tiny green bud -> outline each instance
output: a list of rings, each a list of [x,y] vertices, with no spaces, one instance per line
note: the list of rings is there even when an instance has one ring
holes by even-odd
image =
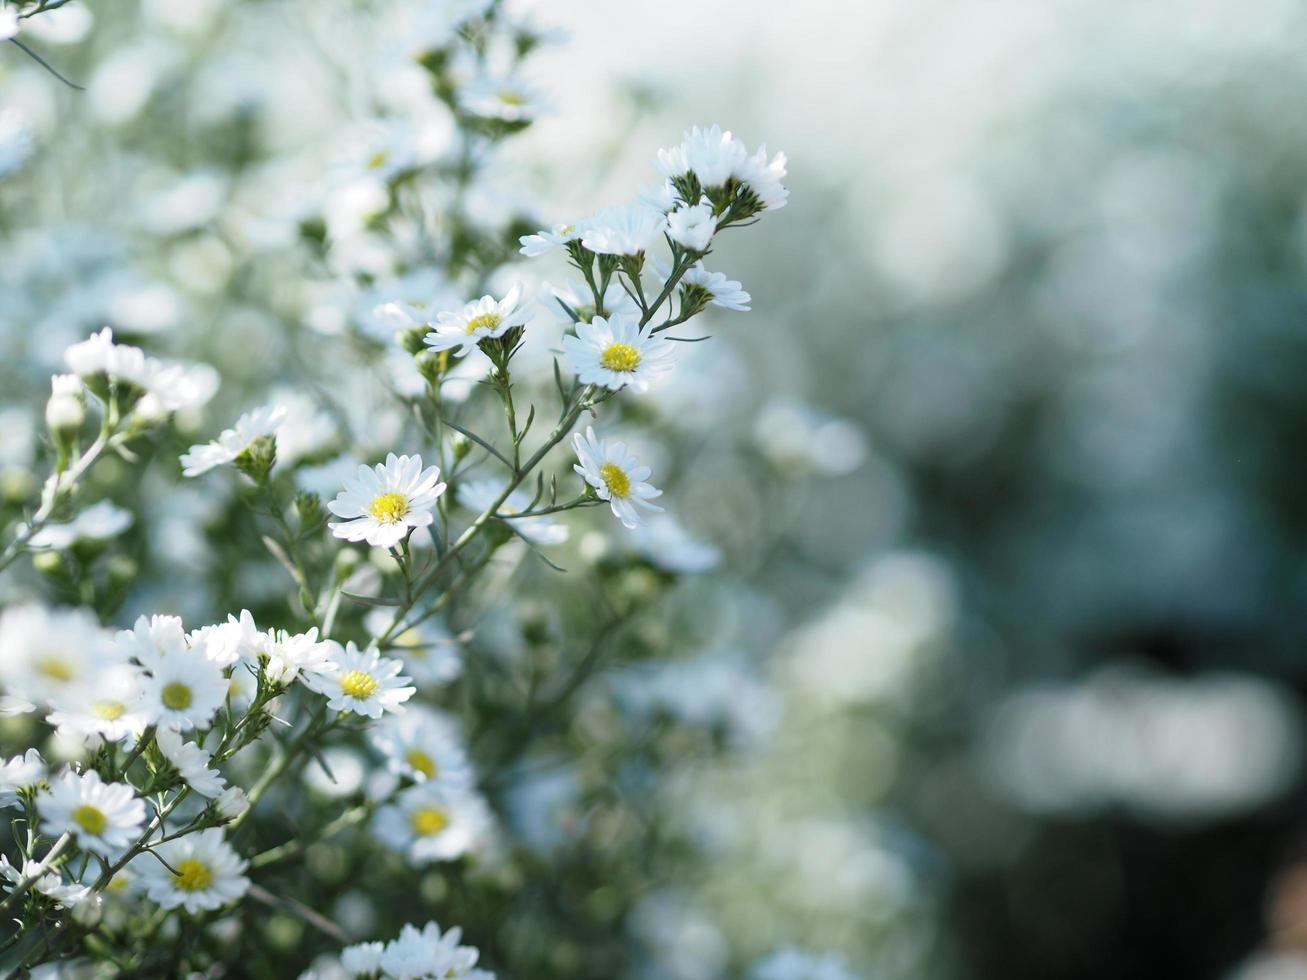
[[[256,482],[261,484],[267,481],[269,475],[276,462],[276,435],[264,435],[257,438],[236,457],[234,464],[238,470]]]
[[[33,567],[42,574],[53,577],[61,577],[67,573],[66,561],[64,555],[58,551],[51,550],[47,551],[38,551],[33,553],[32,558]]]

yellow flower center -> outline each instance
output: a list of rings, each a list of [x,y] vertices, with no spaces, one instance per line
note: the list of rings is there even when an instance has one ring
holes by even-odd
[[[370,169],[378,169],[386,163],[388,156],[386,150],[382,149],[373,153],[367,160],[367,167]]]
[[[192,704],[193,696],[191,688],[180,682],[172,682],[163,687],[161,694],[161,698],[164,705],[171,710],[182,710],[187,708]]]
[[[55,681],[64,682],[72,680],[75,672],[72,665],[67,659],[54,655],[46,655],[37,660],[35,665],[38,673]]]
[[[491,331],[498,327],[502,321],[502,317],[497,313],[485,313],[472,318],[468,322],[466,326],[466,332],[470,335],[482,330]]]
[[[414,833],[420,836],[429,836],[437,834],[444,830],[449,824],[449,819],[445,812],[439,808],[430,807],[416,810],[412,815],[411,820]]]
[[[641,362],[641,356],[638,350],[632,346],[624,343],[615,343],[608,346],[600,355],[600,362],[603,367],[609,370],[626,373],[635,371]]]
[[[111,721],[119,718],[125,713],[126,707],[122,702],[106,700],[97,702],[93,706],[93,712],[102,719]]]
[[[207,888],[212,880],[212,873],[209,867],[200,860],[193,858],[188,858],[176,863],[176,873],[174,877],[174,884],[179,888],[185,891],[198,891]]]
[[[340,679],[340,688],[345,695],[360,700],[370,697],[378,688],[378,682],[370,675],[364,671],[354,670],[346,673]]]
[[[526,97],[521,93],[511,90],[503,90],[498,93],[499,100],[506,105],[511,106],[520,106],[526,104]]]
[[[436,764],[430,756],[418,749],[414,749],[407,753],[406,760],[411,767],[428,778],[433,778],[437,770]]]
[[[407,514],[409,507],[407,496],[394,491],[381,494],[374,498],[369,507],[369,512],[380,522],[389,524],[397,522]]]
[[[626,473],[618,466],[612,463],[606,463],[600,469],[600,474],[612,497],[624,498],[629,495],[631,488],[630,480]]]
[[[101,833],[106,825],[107,819],[104,813],[96,807],[89,804],[84,804],[77,807],[72,813],[72,818],[86,833],[97,835]]]
[[[411,627],[397,636],[394,641],[396,645],[407,648],[413,648],[421,645],[421,634],[417,629]]]
[[[110,879],[105,888],[106,891],[112,893],[119,893],[124,891],[127,887],[129,883],[128,875],[120,872]]]

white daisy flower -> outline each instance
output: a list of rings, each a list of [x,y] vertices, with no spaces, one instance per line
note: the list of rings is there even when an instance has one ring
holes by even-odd
[[[538,118],[547,108],[547,103],[539,91],[515,76],[483,75],[462,86],[457,95],[459,106],[466,112],[483,118],[512,123],[526,122]]]
[[[402,631],[390,640],[390,645],[401,655],[407,671],[416,683],[424,687],[449,683],[462,674],[463,666],[459,645],[447,628],[436,618]],[[386,608],[377,608],[370,611],[365,618],[365,625],[372,636],[380,636],[388,629],[394,613]]]
[[[693,536],[672,515],[660,514],[651,517],[647,523],[633,530],[629,541],[634,550],[658,568],[676,574],[696,574],[711,570],[719,563],[721,554],[718,548]]]
[[[214,442],[193,445],[188,453],[181,455],[180,460],[183,467],[183,476],[193,478],[219,466],[232,463],[258,439],[274,435],[286,417],[286,410],[282,405],[260,407],[240,416],[234,428],[224,430]]]
[[[509,516],[502,519],[526,540],[541,546],[557,545],[567,541],[568,527],[545,516],[518,518]],[[461,505],[477,514],[482,513],[496,501],[503,490],[503,483],[492,479],[483,479],[461,483],[458,488],[458,500]],[[523,489],[513,491],[498,509],[498,515],[509,515],[527,509],[531,503],[531,495]]]
[[[686,249],[701,252],[707,249],[717,228],[717,219],[713,213],[712,205],[705,200],[694,206],[682,205],[667,215],[667,233],[669,238]]]
[[[47,524],[31,537],[29,545],[34,548],[48,548],[66,551],[79,541],[101,542],[115,537],[132,526],[134,518],[131,512],[119,507],[111,501],[103,500],[85,509],[70,522],[59,524]]]
[[[693,305],[711,304],[729,310],[745,312],[750,310],[751,295],[743,290],[740,282],[727,279],[723,273],[706,271],[702,261],[697,261],[684,273],[680,281],[680,286],[683,292],[683,301]],[[664,282],[670,274],[670,270],[655,263],[655,271]]]
[[[187,638],[190,644],[203,650],[206,657],[221,668],[231,667],[242,659],[251,662],[257,661],[257,648],[261,635],[250,613],[243,609],[238,618],[229,614],[227,622],[203,627],[192,631]]]
[[[32,886],[36,891],[50,898],[62,907],[73,908],[91,896],[91,887],[65,881],[58,869],[48,868],[37,877],[41,862],[35,859],[28,859],[19,867],[12,866],[5,855],[0,854],[0,875],[13,886],[18,886],[29,879],[36,878]]]
[[[20,791],[34,788],[46,779],[47,773],[45,763],[37,749],[29,747],[23,755],[15,756],[0,764],[0,808],[21,806]]]
[[[334,669],[332,658],[335,647],[331,642],[319,642],[318,631],[315,627],[302,634],[291,634],[283,630],[272,630],[258,635],[255,660],[266,658],[265,675],[270,684],[288,685],[298,679],[306,683],[309,678]]]
[[[54,838],[71,831],[82,848],[104,856],[131,846],[141,834],[146,815],[144,803],[135,796],[131,787],[117,783],[104,783],[93,769],[79,775],[70,770],[50,782],[49,788],[38,794],[36,804],[42,819],[42,830]]]
[[[542,230],[534,234],[520,237],[520,253],[524,256],[532,258],[546,254],[575,240],[581,236],[583,229],[579,224],[556,224],[549,230]]]
[[[115,345],[111,328],[106,327],[92,334],[86,340],[72,345],[65,350],[64,361],[73,372],[84,378],[102,374],[110,374],[116,359],[115,351],[121,348]]]
[[[785,153],[778,153],[768,161],[765,143],[752,157],[747,157],[733,170],[733,176],[745,184],[756,199],[759,210],[778,210],[787,204],[789,191],[781,182],[786,175],[787,159]]]
[[[437,499],[447,486],[439,482],[440,470],[434,465],[423,470],[421,456],[396,456],[392,452],[383,463],[374,467],[360,466],[355,479],[346,481],[344,489],[327,507],[331,512],[344,520],[328,524],[336,536],[352,542],[365,541],[372,546],[390,548],[396,546],[413,528],[429,526],[434,520],[433,509]]]
[[[592,251],[601,254],[634,256],[642,253],[659,240],[667,227],[667,220],[664,214],[638,201],[623,206],[605,209],[587,221],[581,239],[583,245]]]
[[[677,191],[673,183],[669,180],[665,180],[661,183],[642,187],[637,193],[637,200],[647,206],[666,214],[676,209],[680,204]]]
[[[576,433],[573,438],[573,447],[580,462],[572,467],[592,487],[600,498],[609,502],[613,513],[629,530],[638,527],[644,521],[640,510],[657,511],[663,509],[649,502],[663,493],[646,482],[651,471],[627,452],[625,443],[597,439],[592,427],[587,427],[585,434]]]
[[[436,781],[452,788],[467,789],[473,785],[473,770],[453,720],[418,703],[402,715],[386,718],[370,732],[372,743],[384,757],[389,771],[417,782]]]
[[[155,741],[164,756],[190,787],[202,796],[212,799],[218,797],[227,783],[220,773],[210,768],[211,755],[197,743],[184,741],[179,732],[161,727],[156,734]]]
[[[451,980],[492,980],[492,973],[474,969],[480,953],[475,947],[459,945],[462,930],[456,927],[442,934],[436,922],[429,922],[420,930],[412,924],[405,924],[398,937],[385,945],[379,959],[380,970],[388,977],[405,978],[439,977]]]
[[[131,630],[119,631],[115,636],[115,647],[124,659],[133,659],[148,669],[155,664],[173,654],[184,654],[191,648],[180,616],[156,615],[148,617],[142,615],[137,618]]]
[[[48,704],[53,697],[87,679],[106,665],[123,659],[114,647],[110,634],[101,628],[93,615],[86,609],[49,610],[34,603],[12,606],[0,614],[0,646],[4,659],[4,669],[0,676],[0,685],[6,693],[0,699],[0,715],[30,712],[39,704]]]
[[[381,970],[381,958],[385,947],[384,943],[378,941],[359,943],[342,949],[339,956],[340,964],[350,976],[375,975]]]
[[[361,650],[351,641],[343,648],[334,643],[333,669],[307,676],[304,681],[306,687],[328,696],[328,707],[337,711],[350,711],[374,719],[380,718],[384,712],[403,712],[402,706],[416,691],[415,687],[407,686],[410,678],[399,673],[404,669],[403,661],[381,657],[375,646]]]
[[[206,728],[226,700],[228,685],[221,668],[206,658],[201,650],[188,648],[183,651],[174,651],[148,665],[149,675],[145,678],[139,706],[149,721],[160,729],[181,731]]]
[[[138,412],[151,417],[206,403],[217,390],[218,378],[216,371],[207,365],[187,365],[163,362],[145,355],[140,348],[114,343],[112,329],[105,327],[84,341],[69,347],[65,352],[65,362],[75,373],[84,378],[106,375],[135,386],[145,395],[137,408]]]
[[[247,891],[250,883],[243,873],[247,866],[225,839],[221,828],[208,828],[155,846],[153,850],[162,858],[163,863],[150,854],[141,854],[132,861],[130,867],[136,872],[149,899],[165,909],[183,907],[190,913],[216,909],[240,899]]]
[[[724,131],[717,125],[703,129],[695,127],[683,134],[683,141],[679,146],[658,151],[657,167],[666,178],[677,178],[693,172],[703,187],[716,187],[724,185],[747,158],[747,147],[728,131]]]
[[[55,695],[51,699],[52,710],[46,720],[64,736],[83,741],[96,738],[109,742],[135,741],[148,724],[148,719],[140,704],[143,691],[143,676],[140,669],[130,663],[107,665],[85,681]]]
[[[455,859],[477,847],[488,833],[491,822],[488,807],[478,794],[444,785],[438,779],[418,784],[400,792],[392,803],[379,809],[373,824],[374,833],[382,843],[405,854],[416,863]]]
[[[596,384],[612,390],[628,387],[637,392],[646,391],[653,380],[671,371],[674,359],[673,343],[652,333],[653,325],[639,326],[637,317],[612,313],[608,318],[596,316],[589,322],[577,322],[575,336],[564,336],[562,343],[569,365],[583,384]]]
[[[434,350],[441,351],[457,348],[455,356],[462,357],[474,350],[482,340],[501,337],[512,328],[525,325],[531,317],[530,306],[522,301],[523,290],[521,284],[515,284],[502,300],[495,300],[493,296],[487,295],[453,312],[438,313],[433,330],[424,337],[424,343]]]

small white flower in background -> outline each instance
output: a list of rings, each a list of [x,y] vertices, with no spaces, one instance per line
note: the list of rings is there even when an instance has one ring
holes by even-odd
[[[115,537],[132,526],[134,519],[132,513],[106,499],[87,508],[70,521],[62,524],[48,524],[33,535],[29,542],[31,547],[65,550],[80,541],[104,541]]]
[[[123,659],[134,659],[147,669],[174,654],[183,655],[189,650],[191,645],[180,617],[156,614],[149,617],[142,615],[137,618],[131,630],[123,630],[116,633],[114,639],[115,647]]]
[[[115,344],[111,328],[106,327],[65,350],[64,359],[71,370],[84,379],[105,375],[135,386],[144,394],[138,412],[153,417],[206,403],[218,389],[218,373],[207,365],[187,365],[163,362],[145,355],[139,347]]]
[[[633,256],[641,254],[660,239],[667,227],[667,220],[664,214],[638,201],[623,206],[605,209],[587,221],[581,239],[583,245],[595,253],[612,255]]]
[[[66,908],[74,907],[91,895],[91,887],[73,883],[66,883],[58,869],[47,869],[35,882],[33,886],[36,891],[52,899],[59,905]],[[21,868],[11,865],[6,856],[0,853],[0,875],[12,886],[16,886],[36,875],[40,866],[40,860],[29,859],[23,862]]]
[[[102,782],[98,774],[93,770],[78,774],[70,770],[50,781],[49,788],[39,793],[36,802],[42,821],[42,831],[55,838],[66,832],[75,833],[80,847],[104,856],[131,846],[140,835],[146,816],[144,803],[135,796],[131,787],[123,784]]]
[[[460,88],[457,97],[459,105],[464,111],[480,117],[513,123],[533,120],[547,109],[547,104],[538,90],[514,76],[483,75],[469,82]]]
[[[85,419],[85,401],[84,386],[80,377],[75,374],[56,374],[51,377],[51,396],[46,405],[45,418],[47,426],[55,433],[77,433]]]
[[[587,285],[577,280],[570,280],[559,286],[544,285],[552,299],[543,303],[547,310],[570,329],[576,322],[590,322],[596,314],[593,297]],[[636,302],[619,282],[611,282],[604,293],[603,303],[606,316],[611,317],[619,315],[639,317],[640,310]]]
[[[378,810],[373,825],[374,834],[384,844],[407,855],[410,860],[419,863],[455,859],[479,846],[489,832],[492,819],[485,801],[475,792],[445,785],[438,780],[430,780],[401,791],[392,802]]]
[[[404,710],[402,705],[416,692],[416,688],[408,685],[410,678],[401,674],[404,666],[401,660],[382,657],[374,646],[361,650],[351,641],[343,648],[333,643],[332,669],[307,676],[304,680],[306,687],[328,696],[328,707],[337,711],[350,711],[374,719],[380,718],[384,712],[400,712]]]
[[[670,180],[664,180],[662,183],[644,186],[637,193],[637,200],[647,206],[665,214],[678,208],[681,203],[678,198],[676,189]]]
[[[439,482],[440,470],[434,465],[423,470],[421,456],[397,456],[391,452],[384,463],[374,467],[360,466],[355,479],[346,481],[344,488],[327,508],[342,520],[328,524],[336,536],[352,542],[364,541],[375,547],[395,547],[413,528],[429,526],[434,521],[433,508],[447,485]]]
[[[509,516],[502,519],[527,541],[543,546],[556,545],[567,541],[569,531],[566,525],[552,520],[547,516],[516,518]],[[482,479],[460,484],[457,493],[459,504],[479,515],[495,502],[504,489],[503,483],[492,479]],[[510,515],[528,508],[531,503],[531,494],[521,488],[513,491],[499,507],[499,515]]]
[[[249,880],[243,874],[247,865],[225,840],[221,828],[211,828],[158,844],[152,849],[162,858],[162,862],[151,854],[140,854],[128,866],[139,875],[140,882],[150,900],[166,909],[181,907],[192,913],[219,908],[241,898],[249,888]]]
[[[424,343],[433,350],[440,351],[458,348],[455,356],[465,356],[477,347],[482,340],[501,337],[512,328],[525,325],[531,317],[530,305],[523,301],[523,290],[521,284],[515,284],[501,301],[489,295],[467,304],[458,311],[438,313],[434,328],[424,339]]]
[[[585,228],[580,224],[556,224],[548,231],[542,230],[534,234],[520,237],[520,253],[530,259],[546,254],[579,238]]]
[[[657,567],[675,574],[695,574],[709,571],[719,563],[722,554],[718,548],[693,536],[672,516],[666,513],[654,515],[643,525],[633,530],[628,541],[633,549]]]
[[[100,331],[93,333],[85,340],[72,345],[65,350],[64,359],[69,368],[82,378],[111,373],[115,363],[115,352],[121,349],[113,341],[112,328],[104,327]]]
[[[271,684],[287,685],[298,679],[305,681],[311,676],[333,670],[334,665],[331,659],[335,647],[332,643],[318,641],[318,631],[315,627],[302,634],[291,634],[283,630],[272,630],[258,635],[255,659],[266,656],[267,664],[265,670],[266,677]]]
[[[249,799],[243,790],[237,786],[231,786],[221,792],[214,801],[213,805],[217,812],[225,821],[230,822],[241,817],[250,807]]]
[[[94,615],[87,609],[50,609],[34,604],[11,606],[0,614],[0,646],[4,659],[4,668],[0,675],[0,687],[6,692],[0,699],[0,715],[31,712],[39,705],[48,704],[54,696],[83,682],[104,666],[123,659],[114,646],[111,635],[100,627]]]
[[[717,219],[713,214],[711,203],[705,201],[693,206],[682,205],[667,215],[667,235],[676,243],[692,251],[704,251],[712,239],[717,227]]]
[[[239,618],[229,614],[227,622],[203,627],[192,631],[187,637],[187,642],[196,647],[202,647],[207,658],[221,668],[227,668],[242,659],[250,663],[256,663],[258,646],[262,637],[249,610],[242,610]]]
[[[404,926],[399,936],[385,945],[379,960],[380,968],[387,977],[400,978],[441,977],[450,980],[493,980],[493,975],[485,971],[474,969],[480,952],[473,947],[459,945],[462,929],[452,928],[443,934],[435,922],[429,922],[421,930],[410,924]]]
[[[196,477],[216,467],[234,462],[259,439],[274,435],[286,416],[286,410],[282,405],[260,407],[240,416],[234,428],[225,430],[211,443],[193,445],[188,453],[182,455],[180,459],[185,477]]]
[[[381,968],[381,959],[385,946],[384,942],[363,942],[342,949],[339,957],[341,966],[352,976],[377,974]]]
[[[612,390],[628,387],[637,392],[646,391],[653,380],[671,371],[674,359],[674,347],[672,342],[652,334],[653,324],[646,324],[642,329],[633,315],[613,314],[606,318],[597,315],[589,322],[576,323],[576,335],[563,337],[563,346],[569,365],[583,384],[596,384]]]
[[[747,158],[735,168],[734,174],[736,178],[746,184],[756,197],[761,210],[779,210],[787,204],[789,191],[781,183],[787,172],[787,159],[785,153],[778,153],[768,161],[765,143],[754,156]]]
[[[345,183],[365,176],[386,182],[429,161],[432,155],[422,142],[412,123],[404,119],[390,117],[366,120],[349,128],[343,135],[331,169],[331,179],[337,183]]]
[[[592,427],[587,427],[584,435],[578,433],[573,436],[573,447],[580,462],[572,467],[592,487],[600,498],[609,502],[613,513],[629,530],[643,523],[642,510],[661,511],[659,507],[649,502],[663,493],[646,482],[651,472],[648,467],[641,466],[636,458],[627,452],[625,443],[597,439]]]
[[[23,755],[15,756],[0,764],[0,808],[7,807],[21,806],[20,791],[34,788],[46,779],[47,773],[45,763],[37,749],[29,747]]]
[[[103,667],[85,680],[53,696],[50,703],[53,709],[47,717],[47,722],[56,728],[60,735],[81,740],[100,738],[107,742],[135,741],[149,722],[140,705],[143,689],[143,675],[135,665],[120,663]]]
[[[453,720],[418,703],[403,714],[386,718],[370,732],[372,743],[385,758],[387,769],[397,775],[410,778],[417,782],[435,781],[452,788],[467,789],[473,785],[473,770]]]
[[[278,458],[288,463],[320,454],[337,439],[337,426],[331,416],[323,411],[316,400],[301,392],[280,388],[273,392],[272,401],[285,409],[285,415],[276,433]]]
[[[832,954],[816,954],[793,947],[785,947],[771,954],[755,964],[748,974],[748,980],[859,980],[859,976],[852,971],[842,957]]]
[[[390,646],[401,655],[409,674],[422,686],[446,684],[460,676],[464,671],[459,644],[442,623],[433,619],[403,630],[391,639]],[[386,608],[377,608],[370,611],[365,618],[365,625],[371,635],[380,636],[388,629],[394,613]]]
[[[0,42],[7,41],[17,36],[21,25],[17,8],[9,5],[0,6]]]
[[[659,150],[658,167],[667,178],[681,176],[692,171],[704,187],[718,187],[724,185],[744,163],[748,156],[746,146],[729,131],[723,131],[718,124],[702,130],[696,126],[683,135],[683,140],[679,147],[668,150]]]
[[[190,648],[174,651],[148,665],[150,673],[143,683],[143,692],[139,704],[149,721],[160,729],[180,731],[206,727],[225,702],[229,685],[220,668],[205,657],[202,649]]]
[[[161,727],[156,734],[155,741],[164,756],[193,790],[206,798],[216,798],[223,792],[226,782],[220,773],[208,767],[212,756],[197,743],[185,741],[177,731]]]
[[[751,294],[743,290],[740,282],[727,279],[724,274],[706,270],[701,260],[693,264],[683,275],[680,281],[681,288],[688,293],[691,301],[697,301],[740,312],[750,311]],[[670,269],[655,263],[655,273],[665,281],[670,274]]]

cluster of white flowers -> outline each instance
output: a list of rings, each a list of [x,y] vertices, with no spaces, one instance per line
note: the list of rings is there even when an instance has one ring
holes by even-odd
[[[429,922],[421,929],[407,923],[396,938],[388,942],[365,942],[345,948],[340,953],[339,964],[346,976],[360,978],[389,978],[393,980],[420,980],[424,978],[438,978],[450,980],[494,980],[494,974],[476,967],[480,952],[474,947],[459,944],[463,933],[458,927],[442,931],[435,922]]]

